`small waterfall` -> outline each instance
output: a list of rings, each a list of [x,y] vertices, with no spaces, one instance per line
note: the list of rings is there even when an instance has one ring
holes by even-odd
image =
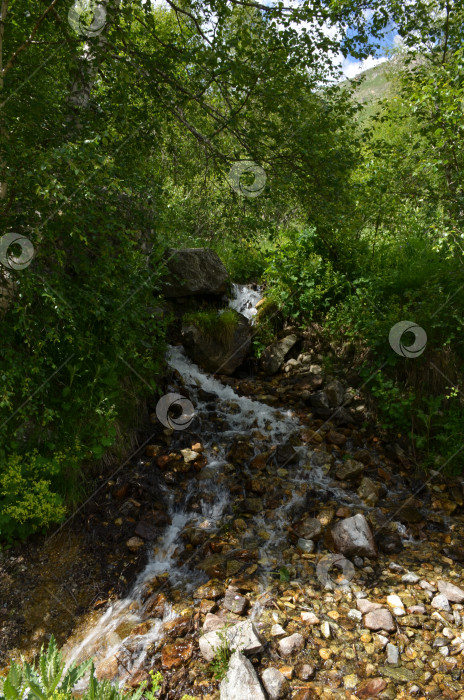
[[[254,290],[246,285],[233,284],[232,293],[233,295],[229,305],[233,309],[234,309],[243,315],[252,323],[257,313],[256,304],[262,299],[261,288]]]

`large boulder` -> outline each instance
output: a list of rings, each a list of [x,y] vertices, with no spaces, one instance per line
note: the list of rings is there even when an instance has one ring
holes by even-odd
[[[235,325],[230,326],[227,333],[220,333],[202,328],[200,324],[192,320],[184,322],[182,326],[182,341],[187,353],[192,360],[206,371],[226,375],[230,375],[241,365],[251,348],[251,327],[247,319],[241,313],[233,312],[236,316]]]
[[[167,269],[167,274],[163,281],[163,294],[167,297],[180,297],[202,295],[222,295],[228,288],[228,274],[226,268],[215,251],[205,248],[186,248],[184,249],[168,249],[165,256],[165,262]]]
[[[266,348],[263,352],[260,359],[263,371],[268,375],[275,374],[279,369],[288,353],[296,343],[298,339],[296,335],[292,334],[280,340],[273,343]]]

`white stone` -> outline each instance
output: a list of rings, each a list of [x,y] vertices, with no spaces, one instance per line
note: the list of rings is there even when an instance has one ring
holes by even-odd
[[[421,578],[412,572],[408,572],[403,576],[402,577],[402,582],[408,584],[414,584],[419,582],[420,579]]]
[[[358,610],[354,609],[350,609],[348,613],[347,612],[347,617],[352,620],[359,622],[362,620],[362,613]]]
[[[441,594],[438,594],[432,599],[431,604],[433,608],[440,610],[448,611],[450,610],[450,606],[448,600],[445,595]]]
[[[241,700],[267,700],[258,677],[251,662],[241,653],[237,651],[231,657],[227,673],[220,685],[220,700],[237,700],[238,697]]]
[[[464,602],[464,590],[458,587],[451,583],[440,580],[437,585],[439,592],[445,596],[448,601],[455,603],[460,603]]]
[[[282,637],[286,635],[287,634],[286,632],[280,624],[274,624],[271,629],[271,636],[276,637]]]

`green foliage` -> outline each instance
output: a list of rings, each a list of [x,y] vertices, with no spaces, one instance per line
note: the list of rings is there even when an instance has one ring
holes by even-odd
[[[140,700],[143,694],[149,700],[154,700],[155,694],[160,688],[162,674],[151,672],[152,682],[151,692],[145,691],[146,683],[142,683],[137,691],[126,694],[120,691],[118,687],[107,680],[101,681],[96,680],[94,666],[91,659],[77,666],[72,664],[66,672],[62,654],[57,647],[54,637],[52,636],[46,651],[42,648],[37,662],[31,665],[22,659],[20,664],[12,661],[8,675],[0,684],[0,700],[33,700],[72,700],[74,685],[90,670],[88,688],[82,696],[83,700]]]
[[[287,567],[283,566],[282,566],[279,571],[279,577],[281,582],[289,582],[290,580],[290,572]]]
[[[229,343],[233,336],[239,319],[238,313],[232,309],[225,309],[218,312],[214,310],[208,311],[203,310],[185,314],[182,321],[195,325],[200,329],[202,333],[225,344]]]
[[[215,680],[220,681],[224,678],[227,673],[229,665],[229,662],[233,652],[228,639],[224,630],[217,633],[222,643],[216,648],[215,655],[209,666],[210,670],[213,674]]]
[[[80,678],[93,666],[91,661],[85,662],[77,667],[71,666],[64,674],[64,664],[61,653],[58,649],[52,636],[46,653],[42,647],[37,665],[31,665],[23,660],[20,665],[13,661],[8,674],[1,687],[1,700],[22,700],[27,690],[27,700],[47,700],[61,694],[69,700],[72,696],[72,689]]]
[[[296,320],[320,318],[341,296],[348,285],[346,277],[335,270],[329,259],[323,257],[317,250],[320,243],[314,228],[297,231],[289,231],[282,239],[281,246],[270,256],[268,266],[265,272],[265,279],[271,290],[271,297],[286,315]]]

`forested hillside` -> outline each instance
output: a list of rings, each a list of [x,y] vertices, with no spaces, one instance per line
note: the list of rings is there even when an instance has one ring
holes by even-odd
[[[211,436],[206,419],[186,443],[175,443],[183,429],[159,420],[159,399],[177,390],[187,401],[205,381],[197,399],[211,408],[211,381],[187,373],[182,389],[176,384],[186,367],[171,346],[183,346],[192,361],[239,393],[294,412],[300,421],[318,418],[309,433],[338,428],[331,409],[356,396],[357,408],[343,414],[346,435],[333,440],[349,463],[356,448],[350,443],[352,427],[384,443],[419,484],[439,475],[451,492],[460,491],[464,459],[464,89],[463,3],[459,0],[419,0],[415,3],[342,1],[257,3],[253,0],[101,1],[0,0],[0,325],[0,548],[5,554],[25,542],[40,544],[84,507],[107,483],[121,487],[112,474],[145,455],[162,471],[175,461],[168,447],[194,451],[165,483],[174,489],[178,473],[209,468],[204,443],[220,455],[223,422]],[[259,410],[252,425],[254,453],[228,446],[226,467],[256,458],[266,429],[272,454],[289,428],[261,424]],[[306,356],[312,375],[285,406],[274,402],[287,396],[265,378],[299,372]],[[255,292],[256,316],[238,317],[239,301],[228,310],[232,282]],[[194,291],[184,291],[204,258],[186,257],[173,272],[175,252],[193,248],[213,250]],[[387,55],[386,61],[349,81],[341,71],[342,59],[359,60]],[[103,518],[120,524],[125,534],[138,520],[131,506]],[[150,446],[149,425],[157,424],[166,454]],[[336,377],[349,390],[332,404],[329,388]],[[231,357],[216,359],[216,341],[234,347]],[[144,475],[135,502],[156,482]],[[336,477],[350,482],[361,472]],[[281,473],[291,457],[276,462]],[[163,697],[181,699],[172,689]]]

